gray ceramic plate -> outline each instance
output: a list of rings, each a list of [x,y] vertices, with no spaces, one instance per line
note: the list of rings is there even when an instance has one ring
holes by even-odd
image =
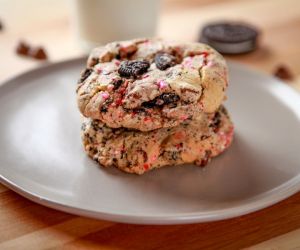
[[[237,216],[257,210],[275,203],[291,195],[300,189],[300,99],[298,94],[284,84],[273,78],[230,62],[230,86],[226,103],[236,127],[236,132],[233,145],[227,152],[214,160],[204,169],[193,166],[185,166],[169,167],[153,171],[141,176],[126,174],[115,169],[106,169],[100,168],[84,154],[80,139],[80,121],[75,100],[75,88],[78,75],[84,65],[84,59],[77,59],[43,67],[29,72],[12,79],[0,87],[0,176],[1,182],[23,196],[44,205],[71,213],[108,220],[132,223],[151,224],[170,224],[191,223],[218,220]]]

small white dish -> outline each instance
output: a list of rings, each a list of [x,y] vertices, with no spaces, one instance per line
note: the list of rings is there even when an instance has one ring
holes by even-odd
[[[104,169],[88,158],[83,150],[80,138],[80,116],[76,106],[75,89],[78,76],[85,63],[83,58],[54,64],[30,71],[6,82],[0,89],[0,179],[2,183],[20,194],[40,204],[71,213],[96,218],[121,222],[145,224],[173,224],[192,223],[224,219],[241,215],[269,206],[299,191],[300,185],[300,99],[298,94],[280,81],[235,63],[230,63],[230,87],[228,93],[228,100],[225,105],[228,109],[235,124],[235,136],[233,144],[225,153],[215,159],[204,169],[193,166],[180,166],[164,168],[152,171],[141,176],[127,174],[115,169]]]

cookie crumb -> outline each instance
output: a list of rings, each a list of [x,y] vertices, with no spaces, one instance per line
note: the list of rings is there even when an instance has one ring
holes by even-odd
[[[278,65],[273,74],[276,77],[282,80],[286,80],[289,81],[293,80],[294,77],[293,76],[291,72],[287,66],[283,65]]]

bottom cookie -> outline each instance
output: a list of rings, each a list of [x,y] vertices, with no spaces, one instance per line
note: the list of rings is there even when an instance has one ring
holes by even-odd
[[[188,163],[192,163],[200,166],[204,166],[209,162],[211,158],[216,156],[223,152],[231,143],[233,136],[233,125],[225,108],[221,107],[216,113],[210,115],[202,114],[194,120],[189,120],[176,127],[159,129],[151,131],[145,132],[123,128],[112,128],[108,127],[102,122],[88,118],[83,118],[82,131],[82,138],[85,150],[89,156],[103,166],[108,167],[114,166],[126,172],[131,173],[141,174],[152,169],[170,165],[175,165]]]

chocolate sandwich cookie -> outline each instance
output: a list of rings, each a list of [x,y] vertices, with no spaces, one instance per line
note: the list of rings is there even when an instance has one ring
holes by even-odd
[[[211,158],[221,154],[231,143],[233,135],[233,125],[225,109],[222,106],[216,113],[210,114],[202,114],[193,120],[187,120],[178,126],[170,128],[166,128],[145,132],[120,128],[114,129],[109,127],[102,122],[88,118],[83,118],[82,131],[82,138],[85,150],[90,157],[104,167],[116,167],[128,173],[142,174],[149,170],[169,165],[175,165],[187,163],[192,163],[200,166],[204,166],[209,162]]]
[[[221,53],[230,54],[235,54],[244,53],[252,51],[256,48],[258,33],[258,31],[254,28],[244,24],[219,22],[221,23],[215,23],[207,25],[202,29],[200,40],[208,44]]]
[[[87,67],[82,73],[78,83],[77,92],[78,107],[84,116],[101,121],[108,126],[114,128],[122,127],[147,131],[155,129],[176,126],[188,119],[192,119],[202,113],[212,113],[217,110],[225,98],[225,92],[228,84],[227,73],[227,68],[224,58],[217,52],[209,46],[198,43],[184,43],[166,42],[156,39],[139,39],[135,40],[110,43],[105,46],[94,49],[87,62]]]

